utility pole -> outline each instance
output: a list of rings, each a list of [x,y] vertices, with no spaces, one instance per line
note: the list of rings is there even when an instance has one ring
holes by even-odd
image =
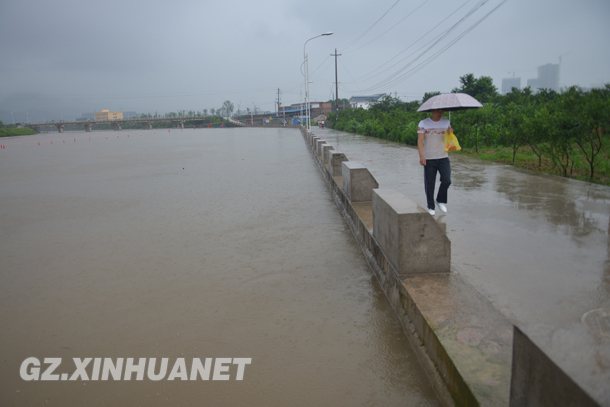
[[[279,117],[280,109],[280,88],[278,88],[277,91],[277,105],[276,116]]]
[[[343,55],[337,53],[337,49],[335,47],[335,51],[334,54],[330,54],[330,55],[335,57],[335,111],[339,111],[339,104],[338,85],[338,78],[337,61],[337,57]]]

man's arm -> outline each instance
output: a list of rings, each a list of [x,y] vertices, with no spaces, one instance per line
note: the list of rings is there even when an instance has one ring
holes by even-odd
[[[419,127],[418,132],[418,143],[417,141],[419,156],[419,160],[421,165],[424,166],[426,165],[426,160],[425,155],[424,144],[425,130]]]

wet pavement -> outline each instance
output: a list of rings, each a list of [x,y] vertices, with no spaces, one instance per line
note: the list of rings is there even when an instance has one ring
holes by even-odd
[[[600,399],[609,399],[610,355],[610,188],[552,176],[539,175],[510,167],[454,155],[452,159],[452,184],[449,194],[449,214],[435,216],[444,224],[452,244],[452,268],[486,297],[506,316],[523,330],[581,383],[589,383]],[[397,189],[424,207],[423,176],[416,149],[388,141],[324,129],[314,129],[314,133],[322,137],[351,160],[365,164],[382,187]]]
[[[4,139],[0,159],[0,314],[2,362],[0,369],[0,405],[267,405],[438,405],[383,294],[376,284],[296,130],[214,129],[210,130],[163,130],[50,134]],[[253,357],[243,382],[23,382],[19,377],[19,364],[27,357]],[[391,147],[398,158],[407,150]]]

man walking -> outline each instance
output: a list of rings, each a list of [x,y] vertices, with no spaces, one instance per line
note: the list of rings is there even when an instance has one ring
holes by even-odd
[[[444,138],[445,132],[450,129],[450,124],[449,120],[443,118],[443,110],[433,110],[430,117],[419,122],[418,127],[418,147],[420,164],[424,167],[424,182],[427,205],[427,210],[431,215],[435,215],[435,207],[437,206],[443,213],[447,213],[447,192],[451,182],[451,172],[450,163],[447,152],[445,151]],[[435,202],[434,196],[437,171],[440,175],[440,185]]]

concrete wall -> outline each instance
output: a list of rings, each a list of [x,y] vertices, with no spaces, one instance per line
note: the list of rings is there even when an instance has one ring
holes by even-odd
[[[377,182],[366,167],[359,163],[348,161],[343,161],[342,165],[343,189],[347,196],[351,202],[366,202],[371,201],[373,189],[379,186]]]
[[[539,348],[536,344],[519,329],[515,326],[513,338],[513,356],[510,395],[510,406],[572,406],[576,407],[599,406],[596,402]]]
[[[328,163],[330,160],[330,155],[329,153],[334,150],[334,147],[328,144],[326,144],[323,146],[322,157],[322,165],[326,168]]]
[[[335,151],[318,136],[305,135],[314,153],[314,158],[328,184],[335,202],[351,230],[406,334],[418,359],[444,404],[452,405],[569,406],[593,406],[600,405],[523,333],[507,320],[472,287],[450,271],[451,257],[451,244],[442,227],[421,207],[399,192],[377,187],[377,182],[364,165],[349,161],[345,154]],[[474,331],[484,339],[474,344],[465,339]],[[315,153],[315,145],[322,146],[322,156]],[[476,327],[471,326],[473,320],[478,321]],[[372,216],[370,223],[366,212]],[[514,340],[510,334],[514,329]]]
[[[329,160],[325,167],[315,152],[315,144],[319,137],[302,130],[304,138],[312,151],[313,156],[330,188],[334,201],[348,224],[368,263],[397,315],[404,331],[410,339],[412,348],[444,405],[477,405],[477,400],[440,343],[436,338],[433,329],[428,323],[405,288],[402,278],[373,235],[372,224],[367,224],[362,215],[362,211],[372,211],[373,190],[379,186],[366,168],[359,164],[350,162],[345,154],[337,151],[328,150]],[[351,200],[344,186],[343,177],[349,177],[347,190],[365,200],[357,202]],[[422,214],[429,215],[420,207]],[[358,183],[362,179],[364,186]],[[433,277],[439,274],[431,273]]]
[[[445,405],[554,406],[592,406],[599,405],[587,394],[524,334],[514,326],[471,286],[450,271],[451,244],[442,227],[425,210],[397,191],[379,188],[376,180],[363,165],[349,161],[345,154],[332,150],[320,137],[302,132],[331,191],[334,201],[345,219],[396,315],[423,369]],[[321,157],[315,150],[320,144],[324,153]],[[509,335],[514,328],[514,340]]]
[[[402,278],[414,273],[446,273],[450,272],[451,245],[449,240],[432,216],[422,210],[415,203],[399,192],[386,189],[375,189],[372,194],[373,224],[373,236],[378,242],[384,253]]]
[[[333,152],[329,152],[329,161],[326,168],[331,177],[336,176],[342,176],[342,162],[348,160],[345,154],[340,152],[335,151]]]
[[[318,139],[316,142],[315,147],[315,153],[318,157],[319,158],[322,145],[326,144],[326,141],[322,139]]]

